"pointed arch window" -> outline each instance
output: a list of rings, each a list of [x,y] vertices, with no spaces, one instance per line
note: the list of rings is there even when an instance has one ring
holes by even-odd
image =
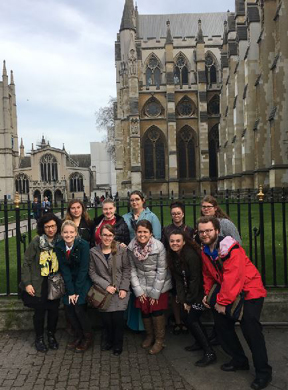
[[[195,115],[196,109],[196,107],[193,101],[188,96],[184,96],[177,105],[176,107],[176,111],[177,115],[184,117]]]
[[[219,126],[218,124],[214,126],[213,126],[209,132],[209,140],[208,138],[209,146],[209,174],[210,178],[214,178],[212,179],[218,178],[218,161],[219,141]]]
[[[205,66],[206,78],[208,85],[210,85],[214,83],[217,83],[217,62],[214,56],[210,53],[209,52],[206,56],[205,61]]]
[[[84,190],[83,179],[83,175],[82,175],[79,173],[72,173],[69,179],[70,187],[70,192],[83,192]]]
[[[183,85],[188,85],[188,71],[187,58],[181,53],[180,53],[176,60],[176,62],[174,66],[174,84],[176,85],[180,85],[181,89]]]
[[[161,69],[160,71],[161,65],[159,60],[153,53],[149,59],[146,69],[146,85],[149,89],[150,86],[156,86],[156,88],[160,88],[161,82]]]
[[[220,112],[220,100],[219,95],[214,95],[210,101],[208,103],[208,111],[209,115],[218,115]]]
[[[191,179],[196,178],[196,135],[194,130],[186,124],[179,132],[178,137],[178,159],[179,175],[179,179]]]
[[[23,174],[20,174],[16,176],[15,181],[15,185],[16,191],[20,194],[28,194],[29,192],[29,179],[27,175]]]
[[[44,182],[58,181],[58,166],[56,158],[51,154],[46,154],[41,158],[40,162],[40,166],[41,180]]]
[[[144,140],[144,155],[145,175],[145,179],[165,179],[165,147],[162,133],[156,126],[152,126],[147,132],[147,134]]]

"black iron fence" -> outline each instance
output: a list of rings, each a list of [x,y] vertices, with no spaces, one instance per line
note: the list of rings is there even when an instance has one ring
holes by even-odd
[[[228,214],[237,227],[242,239],[242,244],[249,257],[260,271],[266,287],[288,288],[287,247],[287,230],[286,221],[288,217],[287,194],[283,188],[282,193],[276,196],[274,190],[264,193],[247,192],[246,196],[241,195],[239,190],[235,195],[227,192],[222,196],[215,195],[221,208]],[[5,199],[0,205],[0,295],[18,294],[18,287],[21,277],[21,266],[26,248],[35,234],[36,221],[34,220],[30,201],[12,205]],[[171,223],[170,210],[170,205],[173,201],[180,200],[185,204],[185,222],[192,227],[196,226],[196,222],[200,214],[200,199],[195,195],[186,198],[184,192],[179,199],[174,198],[173,193],[168,197],[164,197],[160,192],[158,199],[150,195],[146,201],[146,205],[158,216],[162,226]],[[94,202],[85,202],[91,219],[101,214],[101,204],[95,194]],[[116,197],[115,201],[118,214],[122,215],[130,211],[129,199],[120,199]],[[66,211],[66,203],[62,200],[59,204],[54,204],[51,210],[63,219]]]

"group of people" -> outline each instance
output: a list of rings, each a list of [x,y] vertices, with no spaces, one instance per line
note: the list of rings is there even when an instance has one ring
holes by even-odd
[[[235,321],[231,316],[230,308],[240,294],[244,297],[243,316],[240,321],[241,330],[251,350],[256,374],[251,387],[256,390],[265,388],[272,379],[272,369],[269,363],[260,321],[260,315],[266,293],[259,272],[245,254],[237,228],[218,205],[216,199],[211,196],[205,196],[201,203],[201,215],[194,229],[184,223],[185,211],[183,203],[175,202],[170,205],[172,224],[162,228],[158,218],[145,204],[145,199],[141,191],[133,191],[130,195],[131,211],[123,216],[116,214],[116,208],[112,199],[105,199],[102,203],[103,214],[92,222],[81,200],[70,200],[64,222],[51,213],[44,214],[37,223],[37,235],[26,250],[22,273],[22,298],[25,305],[34,309],[35,346],[37,351],[46,352],[48,348],[56,350],[59,346],[55,337],[60,299],[48,300],[48,275],[61,271],[66,290],[63,300],[67,322],[72,327],[73,336],[67,347],[78,352],[86,351],[93,342],[92,328],[87,311],[86,296],[92,284],[105,290],[111,297],[108,307],[99,310],[103,325],[101,350],[111,350],[117,356],[122,353],[125,321],[133,330],[140,312],[141,323],[147,335],[141,345],[153,355],[160,352],[164,346],[166,322],[165,312],[168,308],[170,294],[175,323],[172,333],[191,332],[196,342],[184,349],[188,351],[204,350],[202,358],[194,363],[200,368],[216,362],[216,354],[201,320],[202,313],[207,309],[212,309],[216,334],[224,351],[231,356],[231,360],[220,367],[224,371],[249,370],[249,363],[235,331]],[[209,298],[215,286],[219,288],[214,303]],[[47,311],[47,346],[44,339],[44,322]]]

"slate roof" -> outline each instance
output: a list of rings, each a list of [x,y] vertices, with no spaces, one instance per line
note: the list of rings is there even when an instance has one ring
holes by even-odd
[[[139,15],[138,34],[139,38],[147,39],[148,38],[157,38],[155,39],[166,38],[167,30],[166,23],[169,19],[172,37],[186,37],[193,36],[197,37],[198,29],[198,20],[201,19],[202,23],[202,29],[204,37],[223,36],[224,28],[224,21],[227,20],[227,13],[200,13],[190,14],[186,13],[180,14],[154,15]]]
[[[70,154],[69,157],[70,157],[75,161],[78,163],[79,163],[79,167],[85,168],[89,168],[91,165],[91,155],[89,154]],[[68,162],[67,160],[67,164],[68,166]]]
[[[20,159],[19,166],[19,168],[26,168],[31,167],[31,157],[29,156],[25,156],[25,157]]]

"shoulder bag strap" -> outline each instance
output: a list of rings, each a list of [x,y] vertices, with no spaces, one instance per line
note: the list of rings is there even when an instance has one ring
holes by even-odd
[[[112,285],[115,286],[116,284],[116,256],[114,255],[112,255]]]

